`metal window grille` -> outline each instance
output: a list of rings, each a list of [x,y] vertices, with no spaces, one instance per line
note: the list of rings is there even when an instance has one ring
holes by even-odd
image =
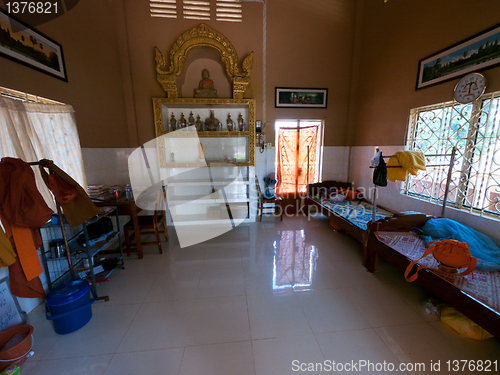
[[[177,18],[177,3],[176,5],[177,0],[150,0],[150,13],[152,17],[175,18]]]
[[[241,0],[216,0],[216,20],[219,21],[238,22],[242,22],[242,4]]]
[[[210,0],[183,0],[183,18],[185,19],[206,20],[210,20]]]
[[[437,105],[424,107],[411,110],[407,145],[410,150],[420,151],[426,154],[451,154],[453,147],[457,149],[447,201],[448,206],[500,219],[500,92],[485,95],[478,101],[465,105],[454,102],[448,102]],[[443,202],[450,156],[435,156],[426,159],[429,165],[441,165],[437,167],[429,167],[415,176],[410,175],[402,187],[402,193],[435,203]]]

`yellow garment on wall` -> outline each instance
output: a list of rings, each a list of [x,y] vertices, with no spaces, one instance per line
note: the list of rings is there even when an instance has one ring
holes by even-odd
[[[418,170],[426,170],[425,156],[422,152],[410,151],[399,151],[395,153],[395,157],[390,158],[387,164],[387,176],[388,180],[393,181],[399,180],[401,181],[405,181],[408,174],[417,175]],[[398,168],[392,167],[394,166],[401,166]]]

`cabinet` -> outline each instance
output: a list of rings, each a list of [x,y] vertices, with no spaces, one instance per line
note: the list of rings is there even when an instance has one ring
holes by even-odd
[[[167,196],[170,214],[170,221],[174,222],[178,231],[181,226],[210,224],[221,225],[230,223],[234,226],[250,218],[251,188],[254,177],[255,151],[255,101],[251,99],[202,99],[180,98],[153,98],[155,115],[156,145],[161,178],[167,187]],[[181,118],[186,120],[187,127],[177,125]],[[244,124],[241,131],[238,119]]]
[[[119,217],[116,207],[109,206],[101,208],[104,213],[74,228],[66,224],[62,215],[54,216],[53,220],[40,229],[43,244],[41,254],[42,262],[46,275],[49,291],[61,283],[73,279],[88,279],[94,296],[98,299],[109,300],[108,296],[99,296],[97,290],[100,279],[106,279],[116,267],[123,268],[123,251],[120,238],[120,232]],[[103,217],[114,217],[113,229],[106,234],[105,239],[95,240],[95,244],[89,237],[88,226],[96,222]],[[113,255],[98,260],[99,253],[117,247],[119,248],[119,255]]]
[[[218,167],[220,163],[230,163],[237,166],[255,166],[255,99],[214,99],[168,98],[153,98],[155,126],[159,155],[160,166],[167,167],[179,167],[182,162],[184,167],[195,167],[204,162],[208,166]],[[179,128],[177,124],[183,116],[188,126],[191,113],[193,117],[196,131],[182,131],[187,128]],[[211,112],[216,122],[217,130],[208,131]],[[244,124],[244,130],[240,132],[238,121],[240,114]],[[228,115],[233,123],[233,130],[228,130]],[[172,117],[176,120],[176,130],[171,124]],[[196,124],[198,117],[202,124],[201,129]],[[202,150],[195,143],[199,142],[202,146]]]

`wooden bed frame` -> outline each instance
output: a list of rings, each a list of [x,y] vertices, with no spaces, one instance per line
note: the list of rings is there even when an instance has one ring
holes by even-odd
[[[476,299],[431,271],[425,269],[420,271],[418,277],[415,282],[423,287],[440,299],[452,306],[482,327],[498,339],[500,339],[500,313],[494,310],[485,304]],[[379,220],[374,223],[369,223],[368,235],[366,243],[364,247],[366,252],[365,265],[369,272],[375,272],[378,256],[382,256],[384,259],[404,272],[412,260],[381,242],[375,236],[375,231],[407,232],[424,225],[432,216],[421,214],[398,214],[392,217]]]

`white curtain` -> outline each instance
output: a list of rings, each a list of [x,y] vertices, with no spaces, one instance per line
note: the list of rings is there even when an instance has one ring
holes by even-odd
[[[0,157],[12,157],[19,158],[27,162],[37,161],[41,159],[47,159],[51,160],[75,180],[86,190],[87,185],[81,150],[73,108],[69,105],[64,105],[29,103],[0,96]],[[52,195],[46,187],[38,171],[38,167],[33,167],[35,174],[38,188],[44,198],[51,208],[56,209]]]

